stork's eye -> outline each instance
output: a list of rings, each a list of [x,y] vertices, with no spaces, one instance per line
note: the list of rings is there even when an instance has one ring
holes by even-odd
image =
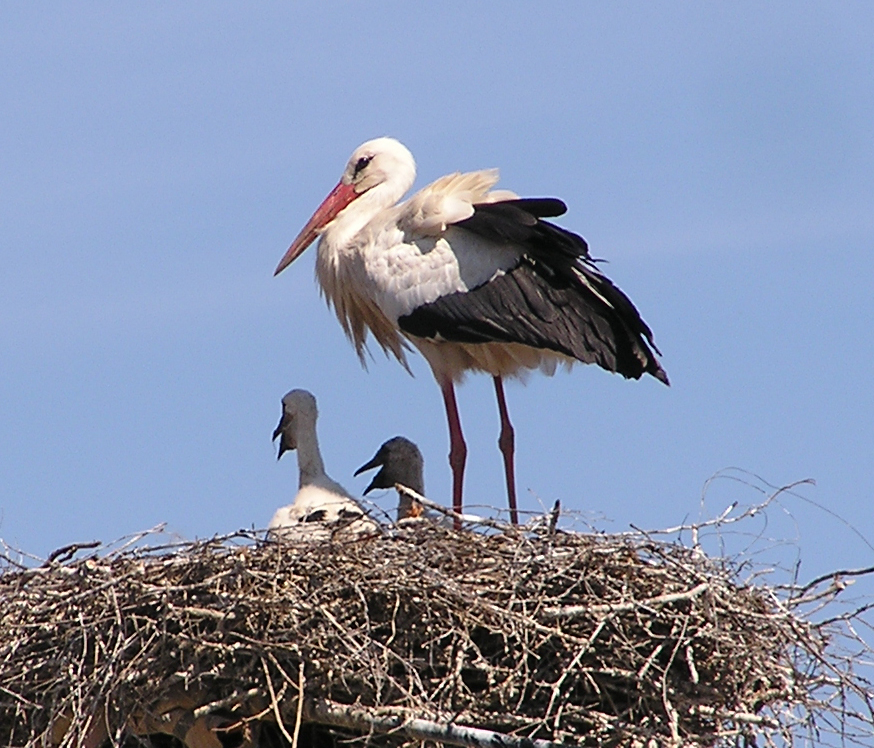
[[[362,171],[371,161],[373,157],[372,155],[368,156],[361,156],[356,163],[354,170],[354,174],[356,175]]]

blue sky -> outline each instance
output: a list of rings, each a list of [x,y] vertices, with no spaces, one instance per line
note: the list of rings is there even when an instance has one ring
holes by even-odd
[[[812,477],[756,530],[799,545],[804,578],[835,567],[871,565],[874,551],[847,526],[874,540],[874,335],[874,7],[866,3],[605,4],[320,4],[4,4],[0,10],[0,254],[0,538],[38,556],[68,542],[112,539],[161,523],[186,539],[266,524],[276,507],[292,500],[298,475],[293,454],[277,464],[270,438],[285,391],[305,386],[319,398],[321,444],[330,475],[358,493],[368,481],[351,475],[389,437],[404,433],[425,453],[428,494],[449,502],[448,439],[439,391],[421,357],[413,360],[414,379],[377,351],[365,372],[314,285],[312,249],[277,279],[271,273],[290,242],[338,177],[350,152],[364,140],[384,134],[400,138],[418,158],[418,188],[446,172],[500,166],[503,186],[524,195],[558,195],[570,206],[560,223],[582,234],[652,327],[673,385],[626,381],[591,367],[507,387],[516,430],[520,502],[531,511],[556,499],[606,531],[669,526],[699,515],[704,482],[723,468],[737,467],[778,485]],[[472,376],[458,392],[469,452],[466,494],[469,503],[505,506],[495,401],[489,379]],[[710,488],[705,513],[760,498],[754,488],[725,479]]]

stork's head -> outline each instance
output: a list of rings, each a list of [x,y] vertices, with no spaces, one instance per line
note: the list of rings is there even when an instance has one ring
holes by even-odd
[[[364,492],[365,495],[377,488],[392,488],[395,484],[399,483],[412,489],[421,494],[424,490],[423,483],[423,457],[417,445],[411,441],[401,436],[397,436],[385,442],[370,461],[361,467],[355,472],[356,476],[365,471],[382,466]]]
[[[280,437],[278,460],[286,451],[296,449],[298,444],[298,429],[302,423],[309,423],[314,427],[318,414],[316,399],[310,392],[302,389],[296,389],[287,393],[282,400],[282,413],[280,421],[273,434],[273,441]]]
[[[350,157],[340,183],[350,185],[356,194],[360,195],[369,190],[390,180],[405,185],[407,190],[415,178],[415,162],[409,150],[397,140],[387,137],[381,137],[367,142],[358,147]]]
[[[409,150],[397,140],[385,136],[364,143],[354,151],[347,164],[340,181],[325,199],[290,246],[275,270],[275,276],[291,264],[344,209],[364,195],[370,193],[378,196],[369,204],[376,211],[392,205],[402,197],[414,182],[416,170],[415,162]]]

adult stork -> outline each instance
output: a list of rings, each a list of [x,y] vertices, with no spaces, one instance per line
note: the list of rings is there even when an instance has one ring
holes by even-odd
[[[503,378],[537,368],[551,374],[559,363],[593,363],[634,380],[647,373],[668,384],[668,378],[656,357],[652,333],[628,297],[597,269],[584,238],[543,219],[563,215],[567,206],[555,198],[520,199],[512,192],[492,189],[498,180],[497,169],[446,175],[399,204],[415,180],[416,164],[409,150],[393,138],[369,140],[354,151],[341,178],[288,249],[274,272],[279,274],[319,236],[316,270],[321,289],[363,362],[368,331],[387,354],[391,353],[406,367],[405,340],[411,341],[427,360],[442,392],[449,425],[454,510],[462,512],[463,473],[467,454],[453,387],[468,370],[486,372],[493,377],[501,423],[499,442],[504,461],[511,521],[518,522],[513,458],[514,435],[505,400]]]

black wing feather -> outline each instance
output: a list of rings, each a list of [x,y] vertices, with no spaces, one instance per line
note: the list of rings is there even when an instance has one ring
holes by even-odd
[[[539,218],[556,214],[562,201],[545,198],[476,205],[474,216],[455,225],[494,241],[512,241],[526,250],[518,266],[470,291],[450,294],[420,307],[398,320],[402,330],[414,336],[469,343],[514,342],[561,353],[587,363],[594,363],[631,379],[649,373],[667,384],[668,378],[652,351],[657,352],[651,332],[628,297],[593,266],[584,238]]]
[[[493,203],[483,203],[474,206],[474,214],[469,218],[453,224],[491,241],[515,243],[536,254],[561,255],[570,261],[580,258],[589,258],[588,245],[582,237],[540,219],[564,214],[567,208],[562,201],[554,198],[528,198]]]

